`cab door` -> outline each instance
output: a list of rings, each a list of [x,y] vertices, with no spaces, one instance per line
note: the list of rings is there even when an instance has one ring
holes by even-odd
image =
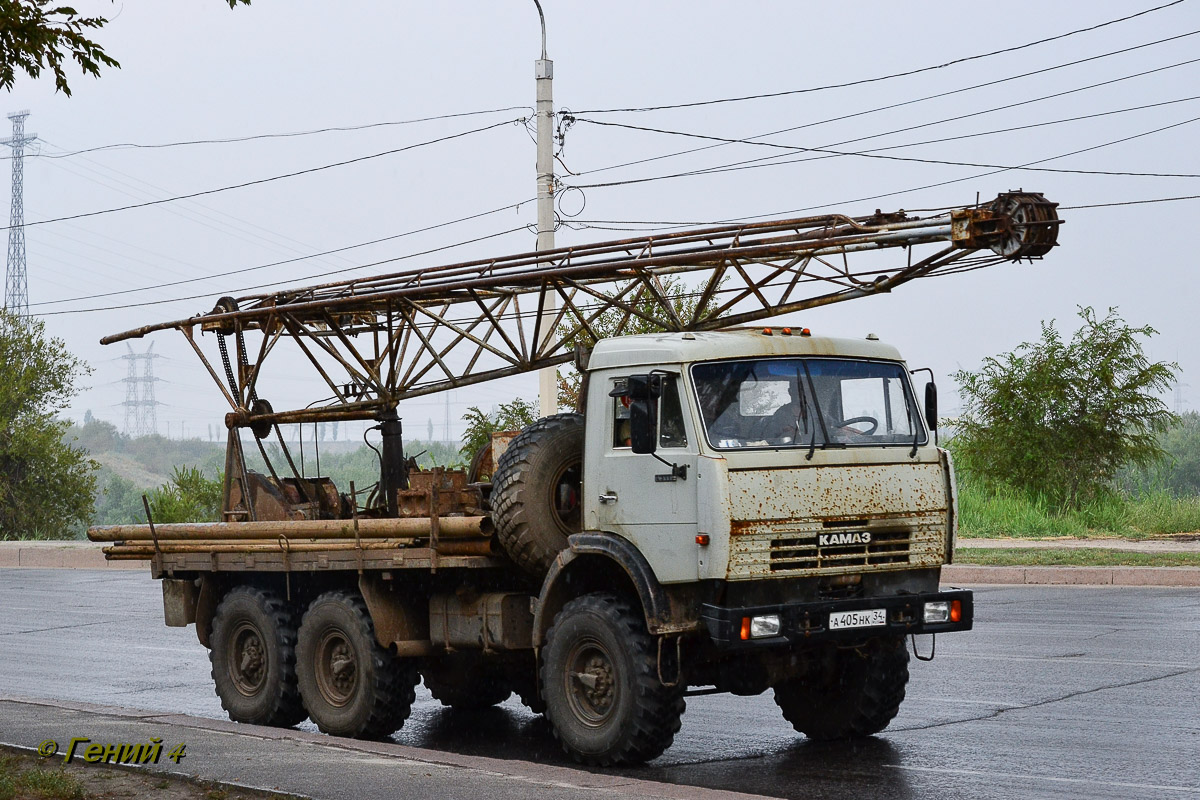
[[[666,376],[659,405],[657,454],[634,454],[630,445],[628,396],[620,396],[627,376],[615,375],[590,388],[609,402],[603,431],[589,431],[588,454],[600,451],[594,479],[586,481],[588,507],[595,510],[586,527],[614,533],[632,542],[648,561],[660,582],[694,581],[698,579],[696,470],[698,450],[690,415],[685,413],[687,399],[679,376]]]

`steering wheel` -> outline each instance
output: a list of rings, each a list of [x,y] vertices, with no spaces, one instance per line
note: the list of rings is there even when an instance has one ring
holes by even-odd
[[[879,423],[876,418],[868,416],[860,416],[838,421],[834,423],[834,427],[839,428],[847,428],[857,435],[870,436],[877,430]],[[858,423],[866,423],[870,424],[870,429],[863,431],[847,427]]]

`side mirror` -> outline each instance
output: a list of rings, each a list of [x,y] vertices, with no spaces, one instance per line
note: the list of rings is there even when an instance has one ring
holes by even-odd
[[[658,436],[657,424],[658,418],[658,402],[662,392],[663,378],[662,374],[629,375],[627,388],[630,404],[631,449],[634,454],[652,454],[656,452]]]
[[[925,419],[928,429],[932,431],[937,431],[938,410],[937,401],[937,386],[932,380],[925,385],[925,401],[924,405]]]

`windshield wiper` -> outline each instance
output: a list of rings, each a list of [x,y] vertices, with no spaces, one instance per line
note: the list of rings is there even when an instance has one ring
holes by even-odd
[[[809,388],[812,390],[812,397],[816,412],[815,416],[819,422],[821,427],[823,441],[822,448],[825,449],[829,447],[831,443],[824,417],[819,401],[811,380],[811,374],[806,360],[801,360]],[[814,426],[812,442],[810,444],[810,454],[815,448],[815,440],[816,430]],[[840,447],[845,447],[845,443],[840,443]]]

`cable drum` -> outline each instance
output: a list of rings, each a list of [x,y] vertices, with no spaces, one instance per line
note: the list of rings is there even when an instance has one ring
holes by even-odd
[[[1007,232],[990,244],[990,249],[997,254],[1013,260],[1045,256],[1057,243],[1058,229],[1061,223],[1056,212],[1058,204],[1049,201],[1040,193],[1018,192],[1002,193],[991,205],[991,210],[1010,220]]]

